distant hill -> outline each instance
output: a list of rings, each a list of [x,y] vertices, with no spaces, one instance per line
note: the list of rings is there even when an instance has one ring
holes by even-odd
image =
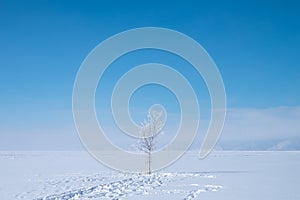
[[[291,151],[300,150],[300,140],[285,140],[283,141],[282,141],[278,143],[269,149],[270,150],[287,151]]]
[[[283,139],[281,140],[276,140],[250,141],[252,142],[241,141],[239,142],[235,141],[229,142],[231,141],[224,142],[220,142],[217,146],[216,150],[226,150],[247,151],[300,151],[300,139]]]

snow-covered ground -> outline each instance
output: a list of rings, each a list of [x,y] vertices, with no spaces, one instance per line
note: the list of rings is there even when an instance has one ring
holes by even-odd
[[[205,159],[200,161],[195,152],[188,152],[179,160],[171,166],[163,170],[150,175],[134,174],[125,174],[113,171],[100,164],[85,152],[0,152],[0,199],[45,199],[49,200],[68,199],[199,199],[208,200],[213,199],[244,200],[251,199],[278,200],[276,199],[300,200],[300,192],[299,188],[300,182],[300,152],[214,152]]]

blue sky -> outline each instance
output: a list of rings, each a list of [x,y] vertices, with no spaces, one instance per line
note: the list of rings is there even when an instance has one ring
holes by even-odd
[[[282,128],[293,127],[287,137],[296,137],[295,129],[300,127],[294,122],[283,122],[279,119],[299,119],[300,85],[300,24],[300,6],[298,1],[166,1],[106,1],[0,1],[0,69],[0,137],[0,149],[21,149],[51,147],[74,149],[80,146],[76,133],[72,117],[72,90],[77,71],[87,54],[100,42],[117,33],[133,28],[149,26],[165,27],[179,31],[195,39],[205,48],[214,60],[222,74],[227,94],[229,117],[238,113],[246,113],[259,112],[258,116],[250,119],[263,121],[277,116]],[[138,53],[134,56],[120,61],[128,64],[141,63],[157,59],[170,65],[176,65],[174,58],[154,52],[143,55]],[[197,95],[202,98],[204,108],[208,103],[201,80],[194,76],[194,87],[199,87]],[[107,76],[107,81],[104,87],[111,88],[116,74],[122,74],[116,66]],[[227,127],[230,133],[240,130],[232,118],[228,118],[228,123],[236,128]],[[273,137],[272,132],[266,131],[264,138],[257,134],[256,139]],[[142,94],[137,94],[136,102],[145,102]],[[270,124],[258,124],[256,131]],[[169,101],[168,93],[165,98],[160,96],[162,101]],[[185,70],[186,75],[193,75],[192,70]],[[101,103],[101,94],[97,94],[97,100]],[[176,101],[173,108],[176,112]],[[279,133],[280,137],[284,137],[283,133]],[[150,88],[150,93],[156,89]],[[274,112],[267,111],[274,108]],[[251,121],[247,116],[247,121]]]

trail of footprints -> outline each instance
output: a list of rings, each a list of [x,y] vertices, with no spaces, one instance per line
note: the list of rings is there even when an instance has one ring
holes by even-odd
[[[218,190],[223,188],[223,186],[217,185],[204,185],[206,186],[202,189],[199,189],[190,191],[188,195],[183,199],[185,200],[189,200],[194,199],[198,197],[200,193],[205,193],[203,192],[211,191],[215,192],[218,191]]]
[[[135,176],[117,181],[103,184],[87,188],[83,188],[78,190],[70,191],[57,195],[52,195],[40,198],[37,200],[61,200],[82,199],[101,198],[110,199],[120,199],[126,197],[129,193],[142,194],[147,193],[148,191],[160,186],[167,180],[167,176],[161,176],[154,175],[150,176]]]
[[[98,175],[87,177],[69,177],[59,181],[57,180],[53,180],[45,183],[44,188],[47,193],[38,193],[39,197],[34,200],[64,200],[87,199],[111,199],[115,200],[120,199],[126,199],[127,196],[136,195],[141,195],[154,194],[158,192],[163,193],[176,193],[184,198],[184,200],[189,200],[197,198],[202,192],[217,191],[223,188],[222,186],[216,185],[208,185],[202,186],[195,184],[191,184],[188,190],[179,190],[172,188],[172,183],[184,180],[191,180],[192,177],[197,178],[201,177],[204,178],[209,178],[208,175],[179,173],[158,173],[150,175],[135,175],[131,174],[127,175],[119,174],[111,176],[104,176]],[[58,187],[62,186],[65,188],[58,190],[49,190],[49,188]],[[162,186],[171,186],[169,187],[163,187],[158,190],[155,189]],[[36,191],[35,197],[38,191]]]
[[[70,191],[57,195],[53,195],[47,196],[43,198],[39,198],[40,200],[44,199],[45,200],[69,199],[77,199],[90,198],[105,197],[113,199],[117,199],[118,198],[123,197],[127,194],[124,190],[129,186],[125,185],[130,181],[125,179],[125,180],[120,181],[112,183],[106,184],[101,185],[88,188],[83,188],[78,190]],[[124,183],[123,187],[117,187],[117,184],[121,184]]]

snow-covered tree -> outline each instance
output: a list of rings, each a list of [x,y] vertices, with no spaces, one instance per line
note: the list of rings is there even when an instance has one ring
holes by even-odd
[[[163,112],[164,111],[151,111],[148,115],[146,120],[142,125],[140,129],[140,134],[142,137],[139,144],[139,149],[144,152],[147,153],[148,157],[148,174],[151,174],[151,154],[155,148],[155,139],[157,136],[161,131],[164,125]]]

